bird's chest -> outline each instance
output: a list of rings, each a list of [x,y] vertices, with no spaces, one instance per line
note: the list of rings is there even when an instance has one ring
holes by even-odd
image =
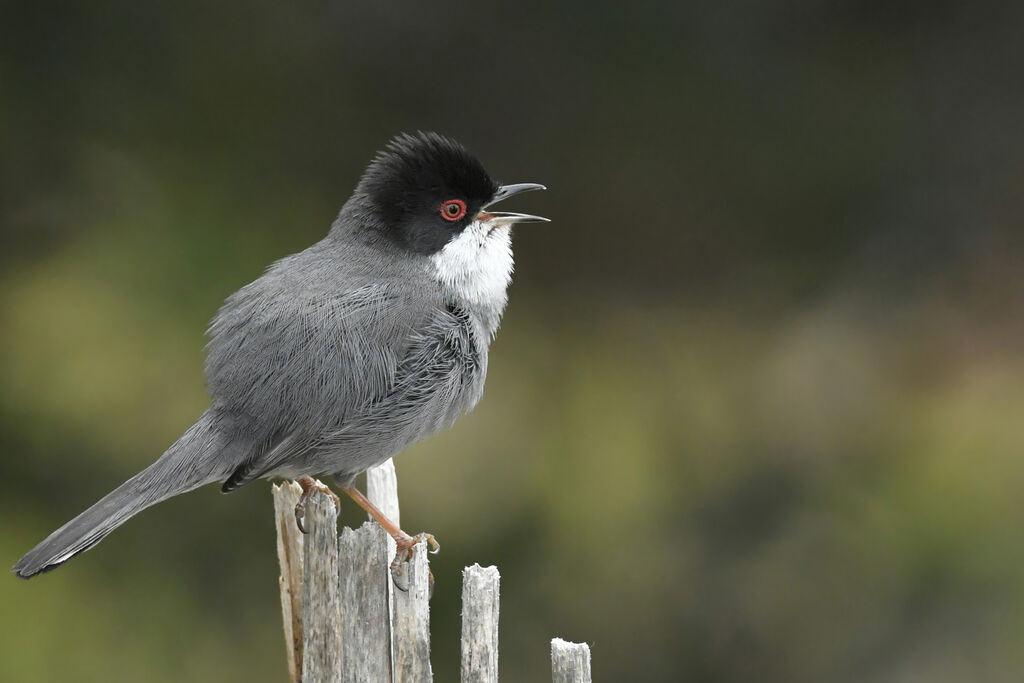
[[[495,314],[499,317],[507,302],[507,289],[511,281],[513,262],[510,233],[508,227],[501,227],[491,230],[478,223],[473,223],[437,253],[430,257],[434,278],[457,305],[484,317]],[[493,334],[493,330],[488,330],[487,335]]]
[[[481,397],[486,376],[488,343],[490,332],[487,325],[475,311],[463,304],[448,302],[445,307],[444,321],[438,334],[433,335],[428,353],[431,359],[431,374],[439,379],[438,390],[450,394],[451,408],[458,414],[471,409]]]

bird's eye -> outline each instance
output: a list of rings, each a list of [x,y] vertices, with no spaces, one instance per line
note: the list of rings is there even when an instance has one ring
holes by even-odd
[[[467,209],[465,202],[458,199],[453,199],[442,202],[440,211],[443,218],[451,223],[459,220],[465,216]]]

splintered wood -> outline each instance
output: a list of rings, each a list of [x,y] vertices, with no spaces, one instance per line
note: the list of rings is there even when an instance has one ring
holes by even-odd
[[[483,568],[477,563],[463,571],[461,655],[461,682],[466,683],[496,683],[498,679],[498,635],[500,574],[495,566]]]
[[[366,522],[357,531],[344,527],[339,538],[339,578],[341,606],[341,641],[342,681],[356,683],[367,681],[391,681],[391,617],[389,609],[388,590],[389,583],[387,534],[376,522]]]
[[[394,591],[394,607],[393,611],[394,627],[395,681],[432,681],[433,677],[430,660],[429,601],[429,568],[427,560],[426,541],[414,545],[411,558],[400,566],[397,579],[402,585]]]
[[[304,683],[334,682],[341,679],[341,636],[338,560],[337,509],[333,497],[314,488],[305,507],[304,526],[307,530],[303,559],[302,626],[303,638],[302,679]]]
[[[591,683],[592,679],[591,674],[590,647],[584,643],[572,643],[555,637],[551,642],[552,676],[553,683]]]
[[[294,516],[294,509],[302,493],[301,487],[292,481],[272,486],[277,534],[277,552],[281,573],[279,579],[280,593],[288,670],[291,683],[301,682],[303,642],[301,615],[304,544],[304,535],[298,530]]]
[[[354,530],[346,527],[338,534],[338,512],[333,496],[315,488],[306,502],[304,524],[308,534],[298,531],[294,510],[302,494],[301,487],[290,481],[273,487],[278,555],[281,571],[279,584],[289,676],[292,683],[346,682],[373,683],[428,683],[434,679],[430,658],[430,574],[426,542],[417,543],[410,559],[401,565],[393,580],[389,566],[394,554],[394,540],[373,520]],[[477,563],[463,571],[463,604],[461,676],[462,683],[497,683],[498,676],[499,571],[494,567],[480,567]],[[555,638],[551,644],[553,683],[591,683],[589,646],[571,643]],[[391,460],[368,473],[368,496],[392,521],[398,522],[397,478]]]

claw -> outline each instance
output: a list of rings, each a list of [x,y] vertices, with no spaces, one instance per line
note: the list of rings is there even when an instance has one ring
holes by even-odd
[[[304,525],[305,507],[313,491],[317,490],[331,496],[335,503],[336,509],[340,509],[340,501],[337,495],[329,488],[320,482],[314,480],[310,477],[303,476],[295,480],[303,490],[302,494],[294,509],[296,524],[301,533],[305,534],[308,533]]]
[[[401,536],[394,536],[397,548],[395,558],[392,564],[392,570],[410,557],[413,548],[422,541],[426,541],[429,546],[431,554],[437,554],[440,550],[440,545],[432,534],[423,532],[412,536],[403,533]]]
[[[408,592],[409,588],[408,582],[405,578],[403,568],[406,564],[402,563],[396,567],[391,567],[391,575],[393,583],[396,589],[404,593]],[[428,600],[434,595],[435,579],[432,571],[428,570]]]
[[[303,496],[294,508],[294,512],[296,524],[300,532],[304,534],[308,533],[303,524],[305,509],[305,502],[307,498],[306,494],[304,492]]]
[[[408,592],[408,583],[404,576],[404,572],[401,565],[397,566],[392,565],[391,572],[392,580],[396,589],[404,593]]]
[[[408,592],[408,583],[404,580],[402,563],[407,560],[413,547],[421,541],[425,541],[429,544],[431,553],[436,554],[440,549],[440,545],[432,534],[422,533],[412,536],[406,533],[390,520],[365,496],[354,487],[342,484],[342,490],[348,495],[387,531],[396,542],[396,555],[390,566],[391,574],[395,587],[402,592]],[[428,572],[429,595],[433,596],[434,580],[432,572]]]
[[[404,593],[408,592],[409,587],[407,582],[404,577],[404,572],[401,564],[399,567],[392,569],[391,576],[396,589]],[[428,599],[432,598],[434,593],[435,579],[432,571],[428,571]]]
[[[390,566],[393,581],[397,589],[403,592],[408,592],[408,584],[403,577],[403,565],[411,556],[413,548],[422,541],[426,541],[430,548],[428,552],[435,554],[440,551],[440,545],[432,534],[423,532],[412,536],[404,534],[395,537],[397,549],[395,557]],[[434,586],[434,577],[432,571],[428,571],[428,597],[433,596]]]

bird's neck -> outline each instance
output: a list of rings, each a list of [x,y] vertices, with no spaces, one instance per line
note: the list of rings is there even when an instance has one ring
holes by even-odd
[[[507,289],[511,281],[513,266],[510,228],[506,226],[491,229],[477,222],[473,222],[438,252],[429,257],[436,278],[443,288],[458,304],[466,307],[479,317],[489,338],[496,330],[507,301]]]

